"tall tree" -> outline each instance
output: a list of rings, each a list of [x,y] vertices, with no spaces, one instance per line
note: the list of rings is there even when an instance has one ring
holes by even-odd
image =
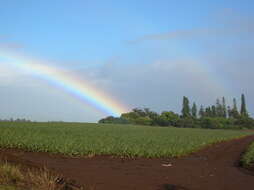
[[[189,101],[188,98],[184,96],[183,98],[183,102],[182,115],[183,118],[190,117],[191,116],[190,111]]]
[[[210,117],[212,117],[212,110],[210,106],[206,108],[205,111],[205,116]]]
[[[225,97],[223,97],[222,100],[222,107],[223,117],[226,118],[227,118],[227,114],[226,101]]]
[[[217,117],[223,117],[223,107],[219,98],[218,100],[217,98],[216,103],[216,113]]]
[[[232,117],[237,119],[238,117],[239,119],[239,114],[237,106],[237,102],[235,98],[233,100],[233,107],[231,111],[231,113]]]
[[[228,106],[227,109],[227,113],[229,118],[232,118],[233,117],[232,112],[232,110],[230,106]]]
[[[192,108],[191,112],[192,110],[192,116],[193,118],[197,118],[197,107],[195,102],[194,101]]]
[[[216,111],[216,107],[213,105],[211,109],[212,111],[212,117],[217,117]]]
[[[201,118],[205,116],[205,113],[203,105],[202,104],[199,111],[199,115]]]
[[[241,96],[241,112],[240,110],[241,116],[248,117],[248,114],[246,106],[245,96],[243,93]]]

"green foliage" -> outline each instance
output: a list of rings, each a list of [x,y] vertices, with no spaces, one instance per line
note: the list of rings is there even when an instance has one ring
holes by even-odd
[[[194,119],[190,117],[185,117],[187,118],[181,118],[177,123],[177,127],[184,128],[197,128],[198,126],[196,122],[197,120]]]
[[[135,120],[135,124],[140,125],[152,125],[152,119],[151,119],[147,116],[143,116],[145,117],[139,117]]]
[[[160,116],[162,120],[166,121],[168,127],[169,126],[177,126],[177,122],[178,123],[180,119],[179,115],[174,113],[175,112],[169,112],[166,111],[162,112],[161,116]]]
[[[202,128],[213,129],[218,129],[222,128],[222,125],[219,121],[219,120],[209,117],[205,117],[200,120],[200,124]]]
[[[139,117],[143,117],[141,116],[136,112],[132,111],[134,112],[123,113],[121,116],[121,118],[123,118],[127,120],[132,123],[136,123],[135,122]]]
[[[143,110],[143,109],[136,108],[132,110],[132,112],[122,114],[120,118],[121,118],[128,121],[128,122],[132,124],[145,125],[152,125],[153,123],[153,117],[156,117],[156,114],[148,109],[147,108]]]
[[[240,115],[238,111],[237,104],[237,102],[235,98],[233,100],[233,109],[231,110],[231,114],[230,115],[234,118],[236,119],[240,117]]]
[[[220,117],[210,118],[212,117],[204,117],[199,120],[199,124],[201,128],[212,129],[241,129],[241,127],[237,126],[236,123],[237,120],[233,119],[231,119]]]
[[[162,112],[162,114],[160,115],[155,112],[149,110],[148,108],[142,109],[135,108],[130,112],[122,114],[120,118],[116,118],[111,116],[100,120],[99,123],[110,123],[115,124],[113,123],[124,124],[128,124],[147,125],[172,126],[176,126],[180,118],[178,114],[176,114],[173,112]]]
[[[213,105],[211,108],[211,112],[212,116],[210,117],[216,117],[217,116],[216,107]]]
[[[172,157],[184,155],[197,150],[209,144],[240,137],[251,134],[248,132],[243,131],[219,130],[187,129],[168,127],[155,127],[131,125],[109,124],[70,123],[23,123],[7,122],[5,123],[0,123],[0,147],[15,148],[19,148],[31,151],[38,151],[64,154],[69,155],[113,155],[133,157]]]
[[[226,107],[226,100],[224,96],[222,99],[222,116],[225,118],[227,118],[227,107],[226,109],[227,105]]]
[[[205,115],[205,113],[203,105],[201,105],[199,113],[200,118],[204,117]]]
[[[205,108],[201,106],[198,118],[197,111],[197,106],[195,101],[190,111],[189,103],[189,99],[184,96],[183,101],[182,115],[181,116],[171,111],[165,111],[160,114],[154,112],[147,108],[142,109],[138,108],[134,109],[130,112],[122,114],[120,118],[110,116],[99,121],[99,123],[125,124],[149,125],[152,126],[169,126],[185,128],[195,128],[218,129],[237,129],[254,128],[254,119],[250,118],[247,112],[245,102],[245,98],[242,94],[242,105],[241,114],[239,114],[237,106],[237,102],[235,98],[233,100],[233,106],[232,110],[231,107],[226,105],[226,100],[223,96],[222,100],[218,99],[216,100],[216,104]]]
[[[253,165],[254,165],[254,141],[249,147],[245,154],[244,155],[242,159],[242,162],[244,166],[249,167]]]
[[[98,121],[98,123],[111,124],[109,123],[114,124],[130,124],[129,120],[128,120],[124,118],[119,118],[111,116],[110,116],[108,117],[107,117]]]
[[[235,125],[240,126],[243,128],[252,129],[253,129],[254,124],[254,120],[252,118],[244,116],[239,117],[235,122]]]
[[[192,114],[192,116],[193,118],[197,118],[197,106],[195,102],[194,102],[191,110]]]
[[[146,116],[150,118],[152,121],[152,125],[157,125],[156,121],[159,116],[160,115],[155,112],[148,109],[150,108],[145,108],[144,110],[146,114]]]
[[[189,101],[187,97],[184,96],[183,99],[182,116],[183,118],[190,117],[191,116],[190,111]]]
[[[170,124],[169,120],[164,116],[161,115],[159,116],[156,118],[155,118],[153,123],[155,124],[153,125],[160,126],[164,126],[162,127],[167,126],[171,125]]]
[[[212,111],[211,107],[207,107],[205,110],[205,117],[214,117]]]
[[[246,106],[245,96],[243,93],[241,96],[241,116],[244,117],[248,117],[248,114]]]
[[[223,107],[219,98],[218,100],[217,98],[216,103],[216,116],[219,117],[223,117],[224,113],[223,112]]]

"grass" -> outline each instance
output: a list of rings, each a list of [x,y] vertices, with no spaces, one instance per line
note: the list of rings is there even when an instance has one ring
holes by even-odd
[[[238,138],[250,134],[250,132],[241,131],[221,130],[195,129],[171,128],[124,125],[113,125],[81,123],[14,123],[9,122],[5,123],[0,123],[0,147],[15,148],[26,149],[24,150],[57,153],[79,156],[86,155],[92,156],[95,155],[111,155],[131,157],[178,157],[190,153],[210,144],[235,138]]]
[[[0,190],[19,190],[17,187],[10,185],[0,185]]]
[[[242,162],[245,167],[249,167],[253,165],[254,165],[254,141],[249,147],[247,151],[244,155],[242,159]]]
[[[60,179],[60,177],[54,174],[53,174],[46,169],[30,169],[23,167],[25,166],[11,164],[6,162],[0,162],[0,190],[65,190],[67,186],[65,182],[61,183],[61,184],[56,182]]]

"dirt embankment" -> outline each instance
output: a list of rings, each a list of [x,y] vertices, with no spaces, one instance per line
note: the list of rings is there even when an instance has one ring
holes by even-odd
[[[220,143],[179,159],[145,159],[141,158],[135,159],[117,158],[98,156],[91,158],[71,158],[58,155],[50,155],[46,153],[34,153],[15,150],[0,150],[0,156],[14,162],[21,162],[38,166],[45,166],[63,174],[65,177],[73,179],[91,189],[102,190],[138,190],[142,189],[149,190],[242,190],[252,190],[254,186],[254,176],[249,172],[238,167],[241,154],[252,141],[254,141],[254,136],[249,136],[241,139]]]

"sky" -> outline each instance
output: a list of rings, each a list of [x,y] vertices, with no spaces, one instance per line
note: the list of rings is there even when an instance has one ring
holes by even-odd
[[[156,0],[135,0],[124,1],[102,0],[79,0],[73,1],[61,0],[7,0],[0,0],[0,119],[17,118],[25,118],[38,121],[59,121],[96,122],[101,118],[117,112],[118,114],[136,107],[148,107],[158,112],[170,110],[180,113],[183,96],[188,96],[191,102],[195,102],[200,106],[213,104],[218,97],[225,96],[230,106],[234,96],[239,100],[242,92],[246,95],[248,110],[253,116],[254,110],[254,87],[252,83],[254,79],[254,54],[254,1],[250,0]],[[38,64],[44,67],[41,71],[36,68]]]

